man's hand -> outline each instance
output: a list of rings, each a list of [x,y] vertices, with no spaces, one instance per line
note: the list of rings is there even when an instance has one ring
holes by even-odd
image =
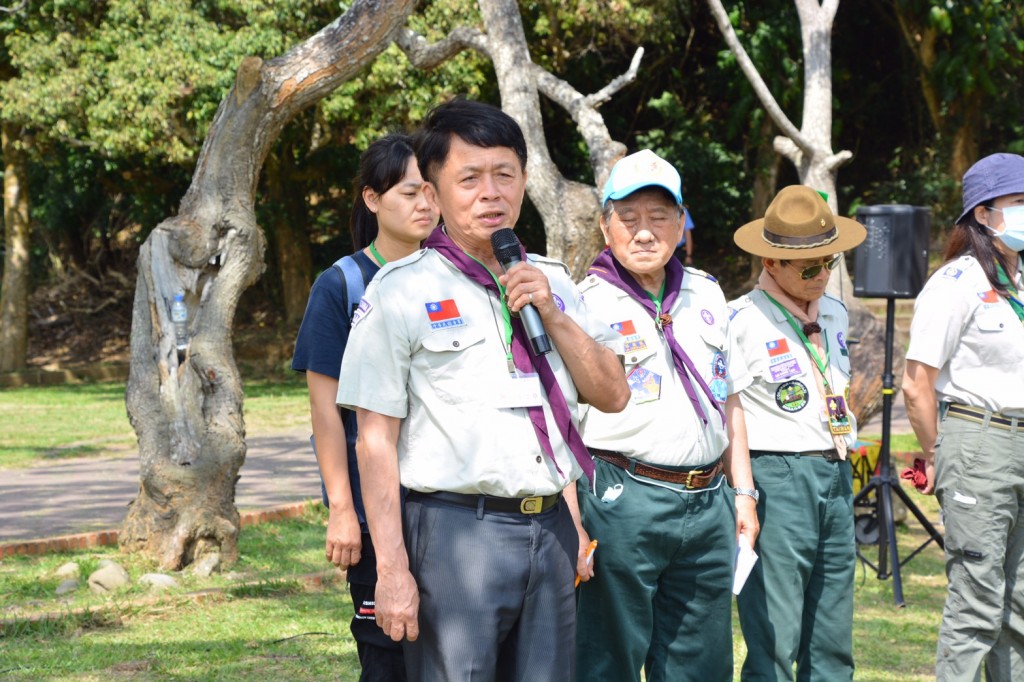
[[[588,533],[583,529],[581,525],[577,524],[577,530],[579,538],[579,545],[576,571],[581,582],[588,582],[594,575],[594,568],[593,561],[588,563],[587,559],[587,555],[591,540]]]
[[[376,622],[386,635],[396,642],[406,638],[410,641],[415,641],[419,635],[418,618],[419,596],[416,581],[407,569],[402,569],[392,572],[378,572],[378,580],[375,592],[375,616]]]
[[[352,508],[344,509],[332,505],[330,509],[326,535],[326,557],[329,562],[340,568],[346,569],[358,563],[361,557],[361,532],[357,516]]]
[[[935,467],[934,460],[933,458],[927,461],[926,466],[927,486],[920,491],[921,494],[928,495],[934,495],[935,491]]]
[[[745,495],[736,495],[736,499],[735,503],[736,513],[737,542],[740,535],[746,535],[749,541],[751,549],[755,546],[755,542],[759,532],[759,521],[757,515],[757,504],[752,497]]]
[[[501,275],[498,280],[506,290],[507,300],[510,312],[517,312],[528,304],[533,305],[542,319],[546,319],[548,315],[554,314],[560,311],[552,296],[548,279],[542,271],[528,263],[522,262],[513,266],[508,272]]]

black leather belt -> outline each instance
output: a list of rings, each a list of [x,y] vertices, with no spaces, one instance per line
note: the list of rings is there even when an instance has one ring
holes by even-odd
[[[539,514],[555,507],[561,497],[561,493],[545,496],[534,496],[519,498],[508,498],[478,494],[463,494],[443,491],[428,493],[408,490],[406,499],[416,501],[433,501],[441,503],[494,513],[517,513],[527,515]]]
[[[993,427],[1012,431],[1014,418],[1009,417],[980,408],[957,404],[950,404],[948,408],[948,414],[963,420],[971,421],[979,423],[984,423],[985,416],[989,416],[989,425]],[[1017,418],[1018,427],[1024,426],[1024,418]]]
[[[750,450],[750,458],[761,456],[781,456],[804,457],[820,457],[831,462],[840,461],[839,453],[834,449],[793,452],[795,451],[770,451]]]

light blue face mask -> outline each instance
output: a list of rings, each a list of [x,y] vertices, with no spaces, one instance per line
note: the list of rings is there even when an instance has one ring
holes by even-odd
[[[1003,232],[996,232],[993,228],[986,226],[999,239],[1008,247],[1017,252],[1024,251],[1024,205],[1003,208],[986,207],[987,210],[998,211],[1003,214],[1004,224]]]

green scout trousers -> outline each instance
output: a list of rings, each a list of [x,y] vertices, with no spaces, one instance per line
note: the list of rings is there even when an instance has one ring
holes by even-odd
[[[936,676],[940,682],[979,680],[984,661],[987,680],[1024,680],[1024,418],[1001,428],[990,422],[991,412],[978,421],[968,421],[947,413],[943,418],[936,447],[936,494],[944,512],[946,568],[948,591],[938,638]]]
[[[851,467],[849,461],[828,461],[822,457],[751,451],[752,472],[760,497],[757,509],[761,528],[756,550],[760,557],[737,600],[740,621],[748,653],[742,669],[742,680],[793,681],[795,663],[797,680],[836,682],[852,679],[854,666],[852,653],[853,585],[856,558],[853,522]]]
[[[705,490],[685,491],[682,486],[636,477],[602,460],[596,460],[596,496],[581,485],[578,489],[584,527],[599,543],[594,556],[595,577],[579,587],[577,618],[577,679],[584,681],[639,682],[641,668],[645,669],[647,682],[722,682],[732,679],[731,584],[736,543],[734,495],[721,476]]]

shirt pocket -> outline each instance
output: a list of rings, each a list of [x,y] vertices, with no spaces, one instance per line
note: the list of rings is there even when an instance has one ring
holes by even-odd
[[[483,329],[470,326],[461,326],[434,331],[422,339],[424,370],[434,391],[440,400],[449,404],[458,404],[480,399],[479,393],[488,382],[484,378],[496,371],[492,366],[499,362],[496,352],[494,358],[488,358],[486,353],[485,334]]]
[[[1021,324],[1015,316],[1006,315],[1001,307],[989,310],[982,310],[976,313],[973,323],[977,331],[977,353],[982,366],[1004,366],[1015,352],[1013,348],[1007,346],[1010,342],[1009,336],[1003,333],[1009,330],[1012,324]]]
[[[643,362],[657,353],[657,348],[650,346],[645,347],[627,352],[623,355],[623,360],[627,374],[635,367],[642,364]]]

